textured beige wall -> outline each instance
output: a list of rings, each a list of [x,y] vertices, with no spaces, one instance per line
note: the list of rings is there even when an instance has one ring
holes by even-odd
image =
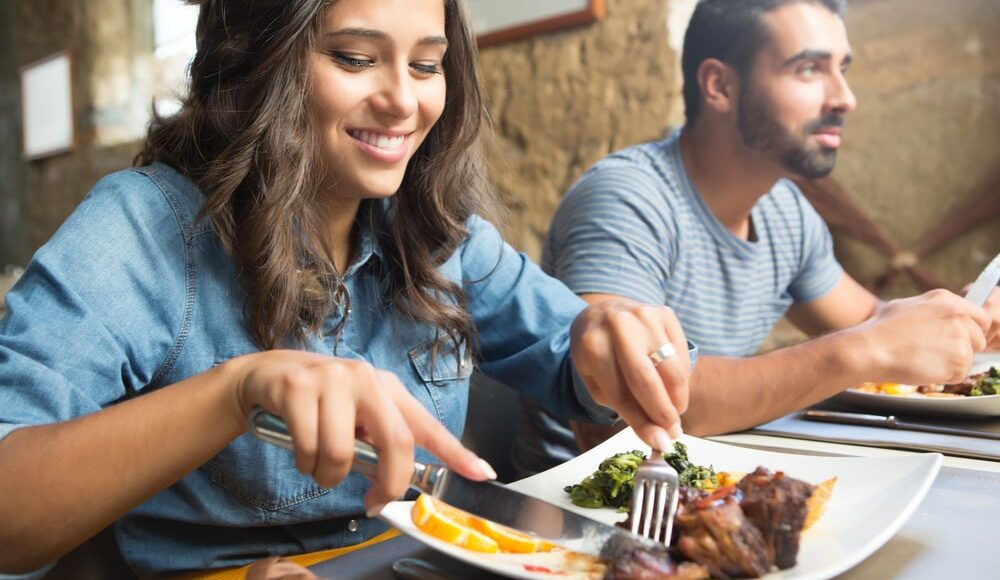
[[[856,57],[849,79],[860,101],[860,108],[849,117],[845,143],[835,175],[904,250],[911,247],[1000,170],[1000,1],[986,0],[852,0],[846,22]],[[669,127],[683,122],[677,49],[692,3],[688,0],[607,0],[607,20],[580,28],[483,50],[482,63],[495,110],[500,141],[493,177],[514,208],[508,235],[513,244],[537,259],[549,219],[563,192],[588,166],[612,150],[661,136]],[[947,284],[959,287],[975,275],[1000,248],[1000,216],[955,240],[922,264]],[[850,272],[867,284],[885,271],[886,259],[836,233],[838,254]],[[901,277],[887,290],[889,295],[910,294],[915,288]]]
[[[85,2],[62,0],[12,0],[13,7],[9,33],[13,34],[18,64],[24,65],[61,50],[67,50],[72,58],[72,88],[74,115],[75,146],[71,152],[22,163],[25,188],[20,209],[24,222],[23,233],[32,252],[45,242],[101,176],[129,165],[137,149],[135,141],[113,146],[101,132],[120,124],[132,99],[144,99],[129,86],[127,68],[140,42],[147,53],[151,44],[149,28],[136,27],[134,23],[148,21],[140,12],[150,8],[143,0],[89,0]],[[108,95],[117,95],[119,109],[111,105]]]
[[[846,23],[856,59],[848,78],[859,100],[859,108],[848,119],[845,143],[835,175],[903,249],[911,248],[943,219],[968,201],[975,190],[1000,173],[1000,2],[989,0],[855,0],[850,5]],[[943,282],[958,288],[965,284],[1000,250],[1000,215],[958,238],[921,263]],[[850,271],[867,283],[885,270],[886,260],[856,243],[838,238],[838,255]],[[886,293],[891,295],[910,294],[916,289],[904,278],[898,278]]]
[[[852,0],[846,24],[857,56],[850,78],[861,105],[848,121],[847,141],[834,176],[844,184],[904,248],[911,246],[1000,169],[1000,1],[984,0]],[[508,239],[537,259],[552,212],[566,189],[589,165],[615,149],[659,137],[682,120],[677,46],[694,0],[606,0],[607,17],[599,23],[482,50],[482,65],[495,112],[499,138],[492,175],[514,209]],[[101,174],[128,165],[136,144],[105,146],[122,138],[117,129],[137,108],[148,110],[148,99],[125,77],[145,75],[150,30],[126,24],[147,22],[148,0],[10,0],[8,29],[17,67],[65,48],[74,53],[74,94],[77,117],[77,149],[72,153],[18,165],[25,189],[16,193],[28,246],[33,250],[46,240]],[[961,286],[1000,248],[1000,218],[995,218],[926,259],[925,266],[950,285]],[[837,252],[851,272],[867,283],[885,269],[885,259],[839,235]],[[908,284],[895,284],[889,293],[910,293]],[[11,129],[4,142],[17,143],[20,137]]]
[[[484,49],[481,60],[500,135],[493,177],[514,208],[507,239],[536,259],[540,256],[540,243],[554,209],[565,190],[586,168],[613,150],[635,143],[658,138],[671,126],[682,122],[678,57],[668,39],[668,0],[607,0],[607,18],[592,25]],[[682,7],[691,3],[683,1],[674,3]]]

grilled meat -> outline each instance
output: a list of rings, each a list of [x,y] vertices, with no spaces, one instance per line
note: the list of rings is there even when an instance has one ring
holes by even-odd
[[[787,569],[795,565],[799,548],[799,539],[808,511],[807,502],[813,491],[813,486],[800,480],[785,476],[781,471],[774,473],[763,467],[758,467],[754,472],[744,477],[737,486],[744,494],[739,504],[747,518],[761,533],[769,558],[781,569]]]
[[[679,531],[678,548],[684,556],[705,566],[714,577],[722,578],[763,576],[770,570],[773,562],[760,531],[747,519],[739,505],[739,492],[733,486],[720,489],[711,495],[684,503],[676,518],[675,523]]]
[[[604,576],[604,580],[653,580],[663,578],[669,578],[683,580],[696,580],[709,578],[709,572],[703,565],[692,562],[685,562],[677,563],[671,556],[671,550],[664,546],[660,548],[653,549],[633,544],[620,547],[614,557]]]

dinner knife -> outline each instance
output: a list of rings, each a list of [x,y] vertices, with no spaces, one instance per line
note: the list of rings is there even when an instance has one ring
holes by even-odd
[[[966,293],[965,298],[976,305],[982,307],[993,290],[1000,281],[1000,253],[987,265]]]
[[[800,414],[801,418],[815,421],[908,430],[920,431],[925,432],[1000,440],[1000,433],[961,428],[934,425],[900,420],[891,415],[886,416],[856,413],[807,409]]]
[[[493,481],[472,481],[441,465],[415,462],[410,485],[454,507],[508,527],[538,536],[570,550],[610,560],[621,546],[636,545],[657,546],[652,541],[633,534],[626,529],[606,524],[512,489]],[[249,415],[249,431],[259,439],[289,450],[294,447],[286,425],[282,419],[258,407]],[[352,470],[374,480],[377,471],[378,454],[375,448],[363,441],[355,440]]]

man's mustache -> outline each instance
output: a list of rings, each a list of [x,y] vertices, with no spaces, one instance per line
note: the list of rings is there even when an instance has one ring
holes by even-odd
[[[842,128],[845,123],[845,119],[843,115],[839,114],[828,114],[812,121],[806,126],[806,133],[813,133],[830,127]]]

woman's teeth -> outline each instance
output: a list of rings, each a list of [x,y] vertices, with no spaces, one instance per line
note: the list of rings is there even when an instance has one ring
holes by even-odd
[[[403,145],[406,136],[389,136],[369,131],[349,131],[352,137],[371,146],[381,149],[396,149]]]

